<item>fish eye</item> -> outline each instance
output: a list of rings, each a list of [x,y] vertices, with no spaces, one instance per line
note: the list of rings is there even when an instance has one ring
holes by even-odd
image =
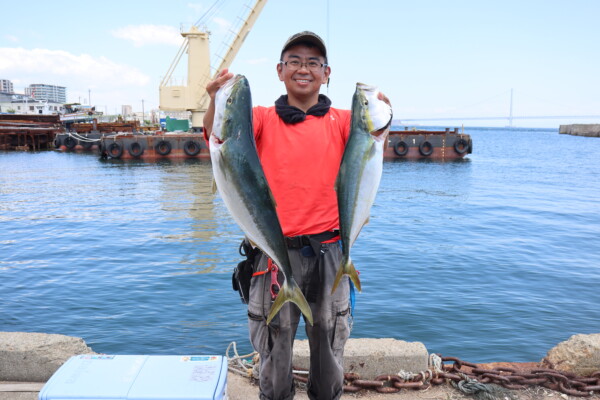
[[[229,97],[227,100],[227,104],[232,104],[233,100],[232,97]]]

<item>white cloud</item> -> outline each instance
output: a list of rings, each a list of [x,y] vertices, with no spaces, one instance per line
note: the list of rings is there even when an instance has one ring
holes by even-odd
[[[180,46],[184,40],[177,29],[171,26],[161,25],[154,25],[146,24],[144,25],[130,25],[111,31],[112,36],[133,42],[134,46],[139,47],[146,45],[164,44],[176,46]]]
[[[93,57],[87,54],[76,55],[60,50],[12,48],[0,48],[0,73],[7,75],[26,76],[40,74],[51,76],[55,79],[60,78],[71,80],[85,79],[87,81],[112,82],[112,85],[124,84],[138,86],[145,86],[149,81],[149,77],[142,73],[136,68],[114,62],[104,57]]]
[[[135,67],[115,62],[105,57],[97,57],[86,54],[77,55],[61,50],[10,48],[0,48],[0,76],[12,80],[15,85],[15,91],[19,92],[30,84],[39,83],[59,85],[67,88],[67,101],[77,101],[79,96],[87,98],[88,90],[92,90],[92,97],[95,104],[109,105],[113,104],[127,104],[132,102],[131,97],[136,100],[140,98],[151,99],[156,90],[150,77]]]

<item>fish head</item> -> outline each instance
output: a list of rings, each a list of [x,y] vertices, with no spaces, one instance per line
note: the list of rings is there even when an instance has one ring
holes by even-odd
[[[365,130],[371,133],[379,131],[390,126],[392,119],[392,109],[390,105],[378,98],[379,91],[377,87],[361,83],[357,83],[352,105],[352,111],[353,119],[358,118],[359,120],[354,122],[364,126]]]
[[[217,92],[215,96],[215,112],[211,142],[218,144],[223,143],[233,135],[239,133],[239,130],[233,129],[232,125],[237,121],[243,121],[237,116],[243,116],[252,115],[252,106],[250,89],[248,81],[244,75],[235,75],[224,84]]]

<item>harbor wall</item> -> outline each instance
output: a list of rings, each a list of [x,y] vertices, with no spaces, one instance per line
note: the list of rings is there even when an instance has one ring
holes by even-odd
[[[81,338],[52,334],[17,332],[0,332],[0,400],[37,400],[44,384],[55,371],[72,356],[80,354],[96,354]],[[394,339],[350,339],[345,348],[345,371],[359,374],[361,379],[374,379],[366,376],[383,372],[395,374],[399,370],[415,372],[418,370],[427,371],[429,357],[425,346],[418,342],[410,343]],[[552,348],[540,363],[498,363],[478,364],[480,368],[488,369],[499,368],[524,369],[542,367],[571,374],[597,377],[600,372],[600,334],[583,334],[576,335]],[[246,371],[242,377],[230,369],[227,376],[227,395],[230,400],[244,400],[258,397],[258,387],[252,384]],[[294,347],[294,365],[308,364],[309,350],[307,341],[296,341]],[[447,390],[452,390],[450,384],[430,387],[431,398],[451,398]],[[394,395],[384,395],[391,399],[413,400],[415,396],[408,390]],[[381,394],[368,392],[360,397],[366,399],[380,399]],[[532,399],[525,391],[524,397],[517,395],[510,397],[516,399]],[[297,400],[308,400],[306,393],[298,393]],[[594,391],[594,395],[588,398],[600,399],[595,389],[588,389]],[[572,398],[563,393],[561,398]],[[551,392],[548,396],[559,395]]]
[[[566,134],[578,136],[595,137],[600,137],[600,124],[570,124],[568,125],[560,125],[559,130],[559,134]]]

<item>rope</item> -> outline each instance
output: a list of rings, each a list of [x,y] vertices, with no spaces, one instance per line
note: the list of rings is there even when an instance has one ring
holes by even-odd
[[[252,358],[258,353],[255,351],[245,355],[239,355],[237,349],[237,345],[235,341],[229,344],[226,350],[226,355],[228,363],[228,370],[243,376],[248,377],[252,377],[254,362],[252,361],[244,360],[247,358]],[[230,356],[230,349],[233,348],[234,356]]]
[[[433,368],[436,373],[441,373],[443,372],[442,367],[442,358],[436,354],[432,353],[429,358],[429,362],[430,368]]]
[[[485,384],[473,379],[462,373],[457,374],[463,379],[457,383],[451,380],[452,386],[466,394],[473,395],[476,400],[515,400],[514,396],[506,389],[494,384]]]
[[[83,136],[75,132],[67,132],[68,135],[77,139],[83,142],[97,142],[102,140],[102,138],[116,138],[120,136],[129,135],[129,133],[125,132],[119,132],[115,134],[111,135],[109,135],[103,134],[101,138],[95,139]]]
[[[69,136],[73,137],[83,142],[98,142],[102,139],[101,138],[95,139],[86,137],[79,134],[75,132],[68,132]]]

